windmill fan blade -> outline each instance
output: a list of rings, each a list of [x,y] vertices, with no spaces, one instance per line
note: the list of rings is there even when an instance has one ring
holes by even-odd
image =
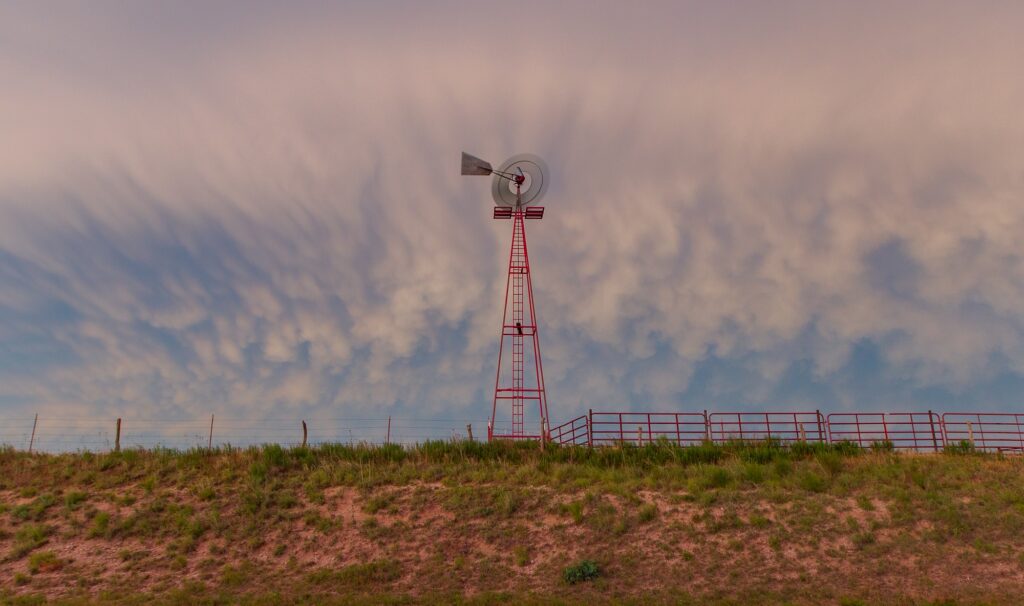
[[[483,176],[490,175],[493,170],[491,164],[484,160],[463,152],[461,163],[461,175],[478,175]]]

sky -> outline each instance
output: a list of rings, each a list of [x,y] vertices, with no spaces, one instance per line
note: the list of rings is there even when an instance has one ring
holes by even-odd
[[[498,162],[521,151],[545,157],[552,174],[545,219],[527,226],[551,417],[556,424],[591,408],[605,410],[1021,410],[1024,381],[1024,91],[1024,5],[1018,2],[389,2],[103,2],[7,2],[0,10],[0,415],[200,417],[207,414],[251,418],[303,414],[486,418],[490,411],[511,224],[492,220],[488,180],[458,176],[461,150]]]

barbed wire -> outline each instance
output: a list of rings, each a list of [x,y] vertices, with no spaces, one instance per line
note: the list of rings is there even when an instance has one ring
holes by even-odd
[[[42,414],[35,417],[0,417],[0,445],[41,452],[60,452],[110,450],[116,448],[150,447],[189,448],[200,446],[249,446],[272,443],[291,446],[305,444],[414,444],[430,440],[467,439],[475,429],[486,437],[487,419],[467,417],[457,418],[370,417],[263,417],[252,420],[218,416],[187,418],[126,417],[106,419],[89,416],[73,416],[63,415],[51,417]]]

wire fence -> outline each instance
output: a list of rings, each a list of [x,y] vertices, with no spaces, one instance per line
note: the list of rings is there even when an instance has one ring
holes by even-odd
[[[818,411],[674,412],[592,411],[550,429],[552,443],[597,446],[628,444],[642,445],[662,441],[684,446],[705,442],[756,441],[839,443],[848,442],[866,448],[882,445],[892,449],[931,452],[966,446],[981,451],[1024,454],[1024,413],[1002,412],[848,412],[825,414]],[[479,418],[333,417],[250,419],[214,416],[188,419],[73,417],[41,414],[30,417],[0,418],[0,445],[35,452],[107,451],[125,448],[192,448],[273,444],[293,446],[329,443],[381,445],[388,444],[412,445],[431,440],[487,439],[488,420]]]
[[[487,420],[468,418],[427,419],[394,417],[264,418],[253,420],[212,415],[208,417],[188,419],[71,417],[39,415],[26,417],[0,418],[0,445],[36,452],[104,451],[133,448],[164,448],[183,449],[204,447],[233,446],[241,447],[271,443],[286,446],[312,445],[330,443],[383,445],[388,444],[412,445],[430,440],[473,439],[486,435]]]

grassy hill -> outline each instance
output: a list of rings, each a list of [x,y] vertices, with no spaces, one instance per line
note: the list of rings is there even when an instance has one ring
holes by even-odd
[[[962,451],[932,456],[860,451],[851,447],[797,445],[789,450],[773,444],[678,447],[663,445],[620,449],[540,448],[530,444],[428,443],[415,449],[337,446],[290,449],[276,447],[203,451],[127,451],[122,453],[46,455],[0,450],[0,603],[220,604],[331,603],[581,603],[1008,604],[1024,603],[1024,460]]]

